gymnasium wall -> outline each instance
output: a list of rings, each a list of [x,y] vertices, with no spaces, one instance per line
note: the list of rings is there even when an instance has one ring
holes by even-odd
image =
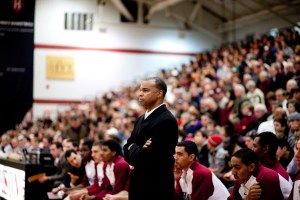
[[[180,68],[181,64],[189,63],[193,58],[193,54],[207,50],[220,43],[221,39],[194,31],[178,31],[178,25],[176,21],[164,17],[159,14],[153,17],[147,25],[138,25],[130,23],[120,23],[120,15],[116,8],[108,0],[101,14],[96,0],[37,0],[35,16],[36,24],[35,28],[34,73],[34,116],[39,117],[43,114],[45,107],[55,113],[58,108],[57,103],[62,107],[64,103],[75,102],[92,99],[96,96],[106,91],[120,87],[122,85],[131,83],[134,80],[138,80],[147,75],[155,74],[159,69]],[[74,72],[72,80],[60,79],[51,79],[47,78],[47,59],[51,56],[71,58],[74,64],[73,67]],[[93,13],[94,18],[93,29],[88,31],[78,30],[65,30],[64,25],[65,21],[64,19],[65,13]]]

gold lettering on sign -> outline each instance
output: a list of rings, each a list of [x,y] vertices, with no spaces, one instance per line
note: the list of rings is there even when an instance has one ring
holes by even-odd
[[[47,79],[53,79],[70,80],[74,80],[74,59],[73,57],[59,56],[47,56],[46,60],[47,70]]]

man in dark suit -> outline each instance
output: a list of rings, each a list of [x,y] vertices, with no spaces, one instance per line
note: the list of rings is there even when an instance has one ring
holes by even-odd
[[[138,118],[133,129],[131,136],[124,147],[124,155],[127,162],[134,167],[130,175],[129,188],[129,200],[172,200],[174,197],[174,176],[173,174],[174,160],[173,156],[175,147],[178,141],[178,129],[177,120],[167,108],[164,102],[164,98],[167,91],[167,87],[165,83],[161,78],[155,77],[144,79],[141,84],[139,89],[138,98],[139,103],[146,109],[146,113]]]

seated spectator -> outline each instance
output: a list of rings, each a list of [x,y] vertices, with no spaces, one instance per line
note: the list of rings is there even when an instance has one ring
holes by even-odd
[[[47,137],[43,137],[41,145],[42,145],[42,151],[46,152],[50,152],[50,147],[52,143],[53,139],[53,138],[49,136]]]
[[[129,178],[130,167],[128,163],[124,159],[121,155],[121,148],[120,144],[113,140],[107,140],[102,142],[102,156],[105,163],[103,167],[104,177],[101,186],[99,187],[98,183],[94,184],[91,188],[88,188],[88,195],[84,195],[80,198],[84,200],[91,199],[102,199],[107,194],[115,194],[125,189],[126,183]]]
[[[227,199],[229,193],[226,187],[222,183],[209,169],[202,165],[196,160],[198,152],[198,149],[195,143],[191,141],[183,141],[178,143],[176,147],[174,156],[175,162],[174,173],[176,185],[176,199],[182,199],[199,200],[197,199],[206,200],[208,199],[213,200],[218,200]]]
[[[275,134],[274,122],[273,118],[276,117],[278,117],[283,116],[281,117],[286,117],[286,112],[283,108],[279,107],[274,110],[273,111],[273,112],[269,117],[271,116],[271,119],[267,120],[268,121],[261,122],[257,129],[257,133],[259,134],[263,132],[271,132]]]
[[[79,143],[75,142],[77,141],[72,140],[69,138],[65,138],[65,140],[64,138],[62,142],[63,150],[65,153],[67,150],[74,149],[77,151],[79,150],[78,147],[79,147]]]
[[[292,99],[293,97],[293,89],[295,89],[299,86],[296,85],[298,85],[297,81],[293,78],[291,79],[289,79],[286,83],[286,90],[288,95],[288,99]]]
[[[242,147],[237,143],[237,139],[234,134],[232,130],[233,130],[233,127],[230,125],[226,125],[222,127],[222,131],[221,133],[223,140],[223,146],[224,148],[228,153],[225,160],[225,166],[223,170],[223,172],[221,172],[219,177],[222,182],[225,186],[225,187],[230,188],[232,185],[233,187],[234,179],[232,173],[231,175],[231,170],[230,159],[233,153],[240,149]]]
[[[224,109],[228,103],[229,102],[229,98],[227,97],[222,89],[218,87],[218,88],[215,89],[213,99],[214,97],[214,99],[217,103],[219,108],[222,109]]]
[[[93,141],[91,140],[88,140],[84,141],[81,147],[81,151],[82,157],[84,161],[85,165],[85,176],[83,181],[80,185],[83,187],[85,187],[93,184],[94,180],[95,172],[95,163],[92,157],[92,151]]]
[[[212,119],[212,117],[210,113],[206,112],[201,114],[201,118],[202,128],[200,130],[206,133],[207,133],[208,137],[209,136],[207,130],[208,132],[208,127],[209,123]]]
[[[257,88],[259,88],[264,94],[266,98],[266,96],[269,90],[268,89],[270,82],[269,76],[267,71],[263,70],[259,73],[259,77],[257,78],[259,78],[257,82]]]
[[[217,124],[215,120],[211,119],[207,124],[206,132],[208,136],[215,134],[220,134],[221,131],[219,126]]]
[[[198,130],[202,127],[202,124],[199,118],[199,111],[195,108],[197,107],[191,106],[190,106],[188,110],[189,110],[190,118],[189,116],[189,121],[185,126],[185,130],[186,134],[190,134],[194,135],[195,131]]]
[[[202,131],[198,130],[199,131],[196,131],[194,135],[193,140],[197,146],[198,150],[197,159],[201,164],[207,167],[209,167],[208,158],[209,151],[207,147],[207,141],[208,137],[206,133]]]
[[[182,138],[181,140],[182,140],[187,136],[187,132],[186,128],[189,124],[190,123],[191,115],[189,112],[183,112],[184,113],[181,113],[179,118],[178,121],[179,128],[178,126],[179,132],[179,133]]]
[[[235,183],[232,191],[228,199],[229,200],[255,199],[271,200],[278,199],[282,200],[287,198],[291,191],[292,187],[290,183],[279,175],[278,173],[259,164],[259,161],[256,155],[252,150],[247,148],[243,148],[234,153],[231,159],[232,169],[232,173],[235,179]]]
[[[276,100],[278,101],[283,109],[287,111],[287,93],[284,89],[280,88],[276,90],[275,93]]]
[[[295,177],[292,190],[289,197],[289,200],[296,200],[300,199],[299,183],[300,181],[300,172],[299,174],[300,170],[300,140],[298,140],[295,145],[295,157],[294,157],[297,162],[297,168],[298,172],[296,177]]]
[[[295,142],[295,133],[299,131],[300,131],[300,113],[296,112],[293,113],[288,116],[288,124],[290,128],[289,130],[288,137],[288,141],[290,145],[290,146],[293,150]]]
[[[233,112],[234,113],[230,114],[234,116],[229,118],[238,118],[242,117],[242,111],[241,106],[243,102],[248,101],[250,100],[246,97],[245,88],[242,84],[234,84],[233,87],[234,94],[235,98],[233,108]],[[231,123],[235,124],[234,122]]]
[[[253,104],[254,106],[254,114],[256,118],[256,124],[255,129],[257,129],[261,123],[265,122],[267,119],[269,115],[266,105],[264,104],[258,103],[260,104]]]
[[[228,152],[225,150],[224,150],[222,142],[222,137],[221,135],[213,134],[215,135],[211,135],[208,139],[208,144],[207,146],[209,150],[209,169],[219,178],[221,178],[222,173],[226,166],[226,157],[228,156]]]
[[[8,134],[4,134],[1,136],[0,151],[1,153],[8,154],[13,152],[13,149],[10,142],[10,136]]]
[[[228,101],[225,106],[226,107],[220,108],[220,124],[218,125],[223,126],[225,125],[225,124],[229,122],[229,117],[233,111],[234,106],[234,102],[235,98],[234,93],[232,89],[231,89],[226,92],[226,96],[228,97]]]
[[[91,150],[93,142],[90,140],[83,142],[81,149],[82,164],[85,168],[84,172],[83,179],[81,180],[82,177],[76,176],[74,176],[74,173],[68,170],[69,174],[71,178],[71,183],[69,183],[70,187],[68,188],[64,188],[58,187],[60,188],[55,188],[51,191],[54,193],[57,193],[62,189],[65,194],[69,194],[73,191],[86,187],[93,184],[95,173],[95,165],[93,160],[92,159],[91,154]],[[71,159],[70,163],[69,160],[68,157],[69,151],[76,152],[73,150],[68,150],[66,153],[66,158],[69,163],[70,164],[75,166],[72,166],[78,169],[81,169],[79,172],[82,172],[81,166],[77,167],[79,162],[74,163]],[[70,177],[64,180],[66,181],[70,181]],[[75,183],[78,182],[81,181],[79,185]],[[77,171],[79,170],[75,170],[75,174]],[[77,177],[79,178],[77,181]]]
[[[256,154],[258,158],[258,159],[263,166],[274,170],[275,171],[288,181],[292,182],[287,172],[279,162],[276,157],[276,154],[278,146],[278,140],[275,134],[270,132],[264,132],[257,135],[254,140],[252,149]]]
[[[277,158],[278,159],[280,164],[286,169],[287,169],[288,164],[289,164],[294,156],[294,152],[290,147],[288,142],[286,138],[280,138],[282,139],[278,139],[278,146],[276,154]]]
[[[298,103],[300,100],[300,87],[297,87],[292,90],[293,95],[293,99],[297,101]],[[296,105],[296,111],[299,112],[300,112],[299,105]],[[298,65],[300,65],[299,63]]]
[[[66,129],[63,133],[63,138],[68,138],[79,143],[80,139],[83,138],[87,138],[89,133],[88,134],[87,128],[82,122],[79,116],[75,115],[73,115],[70,120],[70,126],[66,128]]]
[[[238,140],[239,144],[241,145],[245,142],[241,140],[243,139],[243,137],[246,133],[254,128],[255,128],[256,118],[254,114],[253,113],[253,107],[250,101],[246,101],[242,103],[241,108],[241,117],[235,125],[233,122],[234,126],[234,133],[238,135],[240,137]]]
[[[91,157],[92,155],[94,165],[90,165],[91,163],[87,165],[89,170],[86,170],[87,176],[89,177],[93,176],[93,181],[91,184],[89,179],[89,186],[83,188],[79,188],[75,189],[70,192],[68,192],[69,194],[69,198],[72,199],[79,199],[83,196],[88,195],[88,190],[94,187],[100,187],[102,183],[102,181],[104,177],[104,173],[103,168],[104,164],[102,156],[102,151],[101,147],[102,145],[102,141],[99,140],[99,141],[94,142],[92,146],[92,152]]]
[[[246,95],[248,99],[249,99],[253,106],[254,105],[259,104],[259,103],[264,104],[265,104],[265,100],[264,93],[258,88],[256,86],[255,82],[252,80],[248,80],[246,84],[246,88],[248,91]]]
[[[62,145],[60,142],[54,142],[50,147],[50,152],[51,154],[54,159],[54,166],[57,167],[57,170],[55,174],[54,175],[41,177],[38,181],[41,183],[49,182],[52,184],[50,184],[51,189],[58,186],[63,183],[64,178],[67,174],[67,170],[68,164],[65,158]]]
[[[69,164],[67,171],[67,173],[68,175],[64,177],[64,180],[63,185],[68,188],[70,187],[74,187],[80,184],[83,180],[85,172],[85,165],[81,155],[80,152],[75,151],[74,149],[71,149],[65,152],[65,158]]]
[[[253,144],[254,140],[257,135],[257,131],[254,129],[252,130],[249,131],[249,133],[248,131],[244,137],[245,146],[250,149],[254,148],[253,147]]]
[[[289,128],[287,122],[286,115],[277,115],[279,116],[274,116],[273,118],[273,122],[275,133],[278,139],[279,139],[283,138],[287,140],[289,132]]]
[[[17,137],[13,137],[12,139],[11,137],[11,145],[14,153],[20,153],[22,149],[21,149],[19,145],[19,141]]]
[[[287,167],[287,171],[290,176],[291,176],[292,180],[294,180],[296,176],[298,171],[297,167],[298,163],[296,160],[296,156],[294,156],[290,162]],[[295,133],[295,144],[293,150],[295,152],[297,151],[296,146],[296,145],[300,138],[300,131],[299,131]]]
[[[219,107],[215,100],[211,97],[203,97],[201,100],[201,111],[207,112],[210,113],[212,119],[218,124],[220,123],[220,116],[221,112]]]
[[[300,112],[300,102],[297,100],[293,99],[289,99],[287,102],[287,113],[288,117],[291,113],[297,112]]]
[[[34,136],[32,137],[31,137],[30,141],[30,145],[28,149],[29,152],[40,151],[41,151],[41,148],[39,146],[39,142],[40,142],[38,137]]]

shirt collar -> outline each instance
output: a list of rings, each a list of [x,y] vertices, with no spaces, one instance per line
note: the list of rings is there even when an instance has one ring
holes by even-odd
[[[149,112],[147,111],[149,110],[146,110],[144,119],[146,119],[149,115],[150,117],[150,114],[154,112],[157,108],[165,104],[166,103],[163,103],[159,105],[153,109]]]

